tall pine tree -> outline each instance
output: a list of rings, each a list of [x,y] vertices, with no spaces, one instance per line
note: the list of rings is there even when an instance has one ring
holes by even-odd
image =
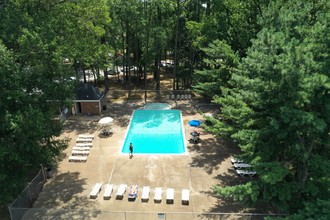
[[[273,205],[285,211],[295,211],[303,207],[305,201],[327,200],[330,195],[330,165],[329,161],[330,155],[329,129],[330,121],[330,79],[330,56],[329,13],[330,5],[329,1],[278,1],[270,6],[261,23],[263,28],[236,72],[232,76],[231,84],[232,88],[223,89],[223,95],[213,100],[222,106],[221,113],[221,120],[214,122],[212,130],[220,135],[232,138],[237,142],[242,151],[242,158],[251,162],[259,177],[243,185],[224,187],[216,187],[217,192],[224,196],[234,196],[235,199],[255,202],[264,201]]]

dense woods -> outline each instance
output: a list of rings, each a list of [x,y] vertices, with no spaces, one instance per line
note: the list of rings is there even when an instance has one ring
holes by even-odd
[[[237,196],[247,201],[264,201],[272,204],[281,210],[292,211],[302,208],[303,202],[314,202],[318,199],[329,204],[329,174],[323,171],[329,167],[329,50],[329,15],[326,8],[320,10],[327,5],[294,1],[285,4],[271,3],[269,9],[264,11],[264,18],[261,22],[263,28],[252,42],[252,46],[248,49],[246,57],[242,59],[238,68],[231,76],[228,85],[222,88],[222,95],[212,100],[221,106],[221,120],[215,120],[210,129],[222,136],[226,136],[235,139],[242,150],[242,159],[251,162],[259,174],[259,179],[238,187],[218,188],[220,194],[227,196]]]
[[[68,80],[73,76],[77,77],[89,70],[94,74],[97,81],[101,81],[111,72],[120,67],[125,69],[123,84],[130,90],[132,85],[143,86],[148,72],[153,72],[155,90],[162,90],[160,82],[160,70],[163,60],[171,60],[167,69],[173,77],[173,90],[192,89],[210,101],[218,105],[220,114],[213,118],[208,118],[209,122],[205,129],[224,139],[231,139],[241,150],[240,158],[251,162],[259,177],[242,185],[223,187],[215,186],[215,190],[220,196],[233,198],[250,204],[263,202],[271,205],[280,212],[292,214],[287,219],[330,218],[330,145],[329,141],[330,109],[330,26],[330,2],[326,0],[275,0],[131,0],[1,0],[0,5],[0,80],[1,84],[0,101],[0,172],[1,204],[6,204],[17,195],[28,180],[26,174],[32,169],[50,165],[65,147],[65,140],[55,139],[61,132],[61,123],[52,119],[73,100],[75,82]]]

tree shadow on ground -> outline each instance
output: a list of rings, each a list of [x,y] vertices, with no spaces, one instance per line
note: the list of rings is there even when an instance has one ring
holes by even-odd
[[[85,195],[80,195],[84,190],[84,185],[86,185],[86,178],[80,178],[79,172],[67,172],[55,176],[50,182],[46,184],[43,190],[40,194],[38,199],[35,203],[33,208],[25,215],[24,219],[42,219],[46,217],[49,219],[89,219],[94,218],[98,215],[101,214],[101,210],[99,210],[95,201],[89,199],[89,197]],[[55,209],[52,207],[57,207]]]
[[[276,212],[266,204],[262,203],[254,205],[248,205],[240,201],[236,201],[232,198],[225,198],[218,195],[216,193],[212,188],[208,191],[202,191],[201,193],[208,197],[212,197],[216,199],[215,205],[209,209],[204,211],[207,213],[226,213],[221,215],[221,217],[227,219],[227,218],[242,219],[253,219],[257,220],[260,219],[264,219],[265,216],[274,214]],[[238,176],[234,168],[232,168],[226,173],[220,174],[214,177],[215,179],[219,180],[219,186],[233,186],[241,184],[244,184],[259,177],[256,176],[251,177],[249,176]],[[214,219],[212,215],[205,214],[200,216],[206,219]]]
[[[212,197],[216,199],[215,206],[212,207],[207,210],[204,210],[203,214],[198,215],[203,218],[201,219],[215,219],[215,216],[220,216],[220,219],[249,219],[247,220],[254,219],[252,220],[264,219],[265,216],[269,215],[266,211],[257,206],[255,207],[247,207],[247,205],[242,202],[233,200],[232,198],[223,198],[219,196],[211,189],[212,190],[206,191],[202,191],[201,193],[208,197]]]
[[[116,123],[119,127],[127,127],[129,123],[130,119],[131,116],[134,109],[133,106],[130,106],[125,103],[112,103],[111,106],[111,113],[109,113],[114,119]]]
[[[71,116],[65,121],[64,132],[70,133],[75,132],[81,134],[91,134],[95,132],[98,128],[98,127],[97,123],[100,118],[96,116],[89,116],[81,115],[77,115],[75,116]]]
[[[105,133],[101,132],[98,134],[98,137],[104,139],[109,138],[113,136],[113,132],[109,132],[108,134],[103,134]]]
[[[231,186],[235,185],[244,184],[252,180],[257,178],[257,176],[251,176],[253,177],[247,176],[241,176],[237,175],[236,171],[234,167],[233,167],[229,169],[227,173],[220,174],[214,177],[216,179],[219,181],[219,185],[224,186]]]
[[[88,134],[92,134],[97,131],[101,131],[101,125],[97,122],[103,117],[109,116],[114,119],[116,124],[120,127],[124,127],[128,126],[130,119],[132,114],[135,109],[139,109],[143,106],[140,104],[135,104],[134,102],[124,101],[121,103],[111,103],[111,108],[109,108],[100,115],[93,116],[83,115],[79,115],[71,116],[65,121],[64,132],[70,133],[75,132],[78,134],[82,134],[84,133]]]
[[[211,197],[215,199],[215,201],[214,206],[207,210],[204,210],[205,213],[243,213],[246,209],[246,206],[242,203],[234,200],[230,198],[224,198],[217,195],[213,188],[208,189],[210,190],[205,191],[201,191],[199,192],[207,197]],[[213,177],[219,181],[219,185],[223,186],[227,186],[246,183],[248,179],[238,177],[235,173],[230,171],[229,173],[223,173]],[[202,216],[204,217],[202,218],[209,219],[214,219],[214,215],[211,215],[207,214]],[[227,215],[229,216],[223,215],[220,216],[225,219],[232,217],[231,216],[231,214]],[[240,218],[237,218],[235,215],[235,220]]]
[[[201,168],[206,171],[206,173],[210,175],[216,173],[216,171],[220,169],[221,163],[224,162],[234,155],[239,154],[240,150],[236,145],[236,144],[228,140],[221,139],[202,130],[201,141],[199,144],[189,144],[187,147],[192,156],[191,166]],[[198,216],[204,219],[212,219],[219,218],[219,213],[225,213],[220,215],[220,219],[263,219],[264,216],[253,216],[248,213],[269,213],[262,206],[249,207],[245,204],[239,201],[235,201],[231,198],[224,198],[216,194],[212,188],[208,190],[199,192],[209,198],[213,198],[215,201],[214,205],[207,210],[203,210],[205,214]],[[237,175],[235,170],[232,166],[214,177],[220,186],[232,186],[246,183],[256,177],[242,177]],[[208,112],[212,113],[216,112],[218,107],[210,105],[201,101],[192,103],[192,108],[197,109],[197,112],[202,113]],[[228,166],[228,161],[222,165]],[[189,112],[187,112],[188,116]],[[216,213],[218,214],[211,214]]]
[[[214,137],[209,137],[211,138],[203,138],[199,144],[191,144],[186,148],[195,155],[192,158],[191,166],[203,168],[208,174],[212,174],[215,170],[219,169],[220,163],[224,161],[229,157],[238,152],[239,151],[235,148],[230,146],[228,148],[228,144],[223,141],[219,139]]]

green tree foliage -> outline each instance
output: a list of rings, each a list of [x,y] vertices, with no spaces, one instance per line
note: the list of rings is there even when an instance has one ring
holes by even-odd
[[[222,90],[223,94],[219,97],[215,97],[214,102],[222,106],[221,113],[221,120],[213,120],[213,125],[208,129],[222,136],[234,139],[242,150],[242,158],[251,163],[258,174],[257,178],[242,186],[218,188],[219,194],[236,198],[248,202],[264,201],[286,211],[295,211],[303,207],[305,202],[312,202],[318,199],[327,201],[330,195],[330,177],[329,168],[330,149],[329,134],[330,116],[329,75],[330,65],[329,1],[278,1],[272,4],[264,14],[264,18],[261,23],[263,29],[258,35],[238,69],[233,75],[229,87]]]
[[[3,43],[0,44],[0,79],[1,83],[0,106],[0,136],[1,140],[0,155],[0,186],[1,190],[0,203],[5,204],[18,194],[27,181],[29,171],[39,169],[40,165],[49,166],[56,162],[57,158],[66,146],[66,140],[59,140],[58,136],[62,133],[62,125],[60,121],[55,119],[63,108],[70,105],[75,93],[74,88],[74,83],[69,82],[68,78],[74,74],[75,60],[79,60],[89,66],[96,65],[100,67],[105,64],[104,57],[108,56],[108,46],[101,40],[106,32],[105,27],[109,22],[109,11],[105,1],[52,1],[48,0],[34,1],[15,0],[2,2],[0,6],[0,38]]]
[[[219,39],[225,42],[236,52],[241,56],[245,55],[247,48],[251,45],[250,41],[262,27],[257,22],[257,18],[263,15],[263,10],[268,5],[268,0],[257,1],[253,0],[246,1],[238,0],[214,1],[190,0],[186,1],[174,0],[138,0],[120,1],[110,0],[109,4],[111,11],[112,22],[109,26],[109,42],[116,51],[124,55],[119,59],[116,60],[118,65],[131,66],[139,66],[139,72],[134,71],[133,73],[136,78],[141,78],[142,66],[151,67],[154,73],[155,85],[156,90],[160,89],[159,65],[161,60],[166,59],[170,59],[175,60],[175,66],[168,72],[173,73],[173,89],[183,89],[190,88],[196,81],[194,78],[194,69],[204,69],[203,59],[205,54],[202,48],[206,47],[212,42]],[[131,72],[126,72],[124,79],[131,82]]]
[[[256,34],[260,31],[261,27],[257,22],[258,18],[263,16],[264,11],[268,4],[269,0],[257,0],[259,1],[251,0],[225,0],[221,1],[208,1],[206,13],[202,20],[203,26],[203,35],[206,42],[211,42],[217,39],[225,40],[235,52],[239,52],[241,56],[245,55],[246,51],[251,45],[251,39],[255,38]],[[205,45],[201,46],[205,48]]]
[[[53,112],[49,110],[44,106],[48,104],[38,102],[42,92],[37,90],[27,92],[24,81],[24,76],[15,62],[13,56],[6,48],[3,44],[0,44],[0,79],[2,83],[0,95],[0,106],[1,110],[0,119],[0,135],[1,139],[0,158],[1,162],[0,169],[0,180],[1,194],[0,203],[3,204],[9,201],[27,182],[27,174],[32,170],[38,168],[43,164],[46,165],[50,164],[61,151],[65,145],[65,141],[55,140],[53,137],[60,135],[61,129],[60,123],[53,120]]]
[[[143,1],[139,0],[121,1],[115,1],[113,0],[109,2],[111,13],[112,22],[109,27],[111,31],[109,35],[111,40],[111,44],[118,54],[124,55],[116,60],[116,64],[125,67],[137,66],[139,71],[125,71],[125,75],[124,80],[139,85],[139,80],[135,81],[131,81],[132,75],[137,79],[142,77],[143,67],[154,72],[154,78],[156,82],[155,87],[156,91],[160,89],[160,84],[159,65],[161,60],[166,58],[167,51],[171,51],[174,44],[171,45],[174,27],[173,17],[174,13],[174,1],[158,0],[149,0]]]
[[[196,80],[196,84],[193,88],[201,94],[210,99],[217,95],[221,94],[221,87],[228,87],[228,82],[234,70],[238,66],[239,62],[239,56],[233,52],[229,45],[222,41],[217,40],[212,43],[211,42],[207,48],[202,48],[207,57],[204,60],[205,70],[196,70],[194,80]]]
[[[227,46],[221,46],[223,50],[228,51],[225,47],[230,48],[237,57],[243,57],[246,55],[246,51],[251,45],[251,39],[256,37],[256,34],[260,31],[261,26],[257,21],[258,17],[263,17],[263,12],[267,6],[269,0],[261,1],[256,1],[227,0],[223,1],[206,1],[206,5],[200,2],[200,13],[199,20],[188,20],[186,24],[189,33],[188,38],[191,44],[190,48],[195,49],[189,54],[195,54],[191,57],[194,69],[197,69],[196,74],[189,76],[193,77],[192,83],[196,89],[200,92],[203,90],[202,94],[211,99],[214,91],[218,91],[219,95],[221,92],[217,82],[221,80],[224,84],[224,78],[230,79],[230,73],[229,75],[221,71],[221,79],[215,78],[217,70],[210,71],[212,67],[209,63],[210,56],[204,47],[210,46],[211,48],[210,42],[215,42],[219,40],[225,42]],[[226,62],[227,69],[233,69],[237,67],[237,62],[232,63]],[[217,60],[217,54],[213,54],[211,59]],[[210,92],[204,93],[210,89]],[[215,89],[210,87],[218,87]],[[220,56],[218,60],[222,59]],[[208,69],[209,71],[204,71]]]
[[[330,201],[328,200],[323,200],[317,199],[316,201],[308,202],[307,201],[304,205],[304,209],[300,210],[296,213],[290,216],[285,218],[285,219],[290,220],[295,220],[308,219],[310,220],[315,219],[322,220],[326,220],[330,218]],[[270,218],[265,218],[268,219]]]

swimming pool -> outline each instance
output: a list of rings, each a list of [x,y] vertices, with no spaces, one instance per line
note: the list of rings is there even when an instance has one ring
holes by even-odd
[[[122,148],[122,153],[129,153],[129,144],[132,143],[134,147],[134,154],[181,154],[185,153],[185,140],[182,119],[181,110],[135,110],[134,112],[127,131],[125,141]]]

